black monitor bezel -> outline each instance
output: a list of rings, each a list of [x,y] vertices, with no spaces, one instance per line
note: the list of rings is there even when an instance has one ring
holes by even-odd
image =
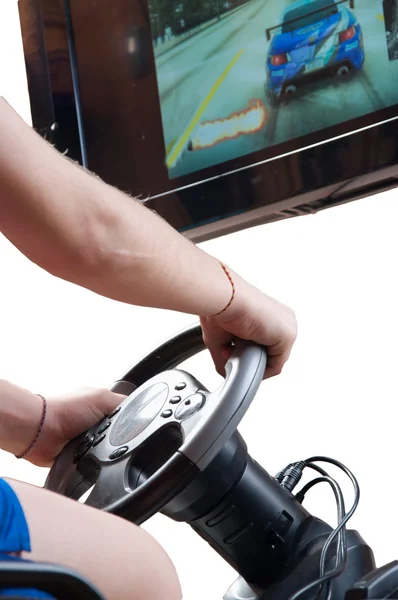
[[[145,190],[138,189],[121,174],[120,162],[113,167],[109,160],[105,169],[98,168],[93,160],[87,166],[111,183],[145,199],[146,204],[194,240],[199,241],[255,224],[312,212],[386,188],[396,185],[398,154],[398,105],[355,120],[349,129],[356,133],[347,133],[347,123],[305,137],[305,150],[294,150],[295,140],[278,145],[279,158],[272,158],[268,149],[249,157],[255,165],[247,167],[248,156],[233,162],[234,172],[224,173],[225,165],[218,165],[205,172],[206,180],[191,186],[193,179],[203,176],[201,172],[185,177],[182,183],[177,180],[168,181],[176,189],[146,197]],[[79,130],[71,98],[66,101],[69,110],[65,110],[65,98],[58,98],[53,94],[46,105],[54,107],[52,115],[60,131],[68,127],[72,157],[79,159]],[[144,73],[143,78],[152,78],[151,90],[157,89],[154,59],[149,50],[149,72]],[[163,143],[159,99],[156,98],[159,140],[158,147]],[[43,112],[33,112],[33,120],[43,132]],[[45,71],[46,64],[51,71],[51,60],[47,63],[42,58],[42,79],[48,86],[49,76]],[[159,174],[168,172],[158,156],[155,178],[162,180]],[[139,30],[151,40],[149,22],[143,19]],[[36,86],[30,85],[32,108],[38,105]],[[48,121],[46,132],[58,142],[57,132]],[[79,46],[83,37],[81,32],[76,38],[76,52],[79,57]],[[80,78],[82,90],[84,119],[84,99],[86,82]],[[341,160],[343,155],[357,160]],[[142,79],[142,72],[136,80],[137,86]],[[39,13],[42,0],[36,0]],[[87,136],[89,155],[90,151],[90,136]],[[321,138],[335,138],[322,143]],[[73,3],[82,0],[71,0],[73,14]],[[380,124],[371,126],[375,119]]]

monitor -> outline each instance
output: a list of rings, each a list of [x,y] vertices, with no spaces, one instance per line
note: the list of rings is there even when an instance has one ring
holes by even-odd
[[[140,199],[196,242],[264,222],[310,213],[396,186],[398,179],[398,0],[111,0],[19,0],[34,125],[60,149],[110,183]]]

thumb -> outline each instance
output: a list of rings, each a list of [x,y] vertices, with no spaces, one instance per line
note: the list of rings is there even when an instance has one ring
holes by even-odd
[[[93,389],[89,397],[90,399],[89,403],[90,409],[95,417],[98,421],[104,417],[112,412],[127,396],[117,393],[113,392],[107,389],[97,390],[99,389]]]

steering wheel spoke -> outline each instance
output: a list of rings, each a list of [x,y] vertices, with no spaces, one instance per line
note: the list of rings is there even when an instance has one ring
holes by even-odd
[[[181,431],[184,443],[187,441],[194,432],[202,418],[206,408],[207,400],[213,395],[206,390],[195,389],[194,393],[189,394],[183,399],[182,399],[173,412],[172,421]]]
[[[99,477],[92,490],[85,502],[89,506],[102,510],[107,510],[114,504],[127,498],[132,492],[128,483],[128,473],[130,457],[117,460],[113,463],[107,465],[102,468]]]
[[[192,435],[193,435],[198,424],[201,419],[201,415],[195,415],[186,421],[178,424],[181,430],[184,443],[188,442]]]
[[[84,482],[84,476],[77,468],[74,457],[83,443],[85,436],[84,433],[68,443],[62,452],[55,461],[47,477],[46,483],[46,487],[50,489],[56,488],[59,493],[68,497],[74,498],[74,492]]]

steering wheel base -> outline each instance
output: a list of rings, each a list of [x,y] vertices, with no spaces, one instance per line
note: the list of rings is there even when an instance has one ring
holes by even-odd
[[[286,600],[309,582],[316,580],[319,576],[319,563],[322,547],[329,535],[325,533],[317,536],[305,544],[305,549],[293,557],[279,581],[262,592],[255,586],[249,585],[241,576],[234,582],[224,596],[223,600]],[[331,600],[365,600],[365,598],[393,598],[398,596],[377,595],[366,595],[369,587],[367,578],[374,578],[375,562],[373,552],[356,531],[347,530],[347,565],[345,571],[331,583]],[[315,600],[317,591],[314,589],[302,595],[302,600]],[[332,568],[336,557],[332,547],[330,553],[328,568]],[[314,524],[316,528],[323,529],[325,524],[319,522]]]
[[[246,445],[239,433],[235,432],[211,464],[195,478],[194,482],[188,486],[167,505],[162,512],[173,519],[188,522],[195,531],[234,569],[248,582],[263,589],[273,581],[283,569],[289,557],[294,551],[297,538],[311,520],[311,516],[302,505],[255,461],[248,454]]]

